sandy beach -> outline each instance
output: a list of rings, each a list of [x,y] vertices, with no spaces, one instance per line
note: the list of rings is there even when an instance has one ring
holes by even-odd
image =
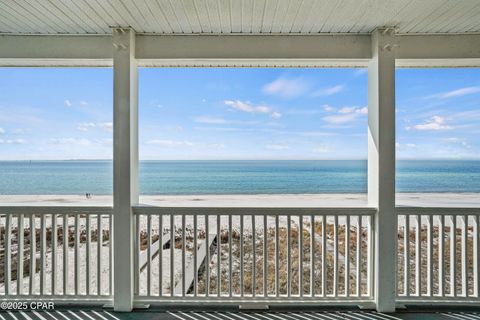
[[[259,194],[257,195],[147,195],[140,197],[140,204],[145,205],[169,207],[364,207],[368,206],[366,194],[283,194],[265,195]],[[0,195],[0,206],[111,206],[113,202],[111,195],[93,195],[91,199],[86,199],[84,195]],[[480,207],[480,193],[397,193],[397,206],[442,207]]]

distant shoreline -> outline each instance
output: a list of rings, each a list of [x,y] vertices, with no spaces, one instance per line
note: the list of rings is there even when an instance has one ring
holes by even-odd
[[[140,204],[167,207],[364,207],[368,206],[366,193],[324,193],[322,194],[264,194],[246,195],[242,194],[224,195],[148,195],[140,196]],[[0,206],[111,206],[114,201],[111,195],[93,195],[91,199],[86,199],[85,195],[0,195]],[[480,207],[480,193],[397,193],[397,206],[442,207]]]

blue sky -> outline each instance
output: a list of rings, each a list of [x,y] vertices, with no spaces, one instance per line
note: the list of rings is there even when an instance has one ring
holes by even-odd
[[[367,154],[367,74],[365,69],[173,69],[141,69],[139,97],[140,109],[140,159],[365,159]],[[0,68],[0,159],[112,159],[112,70],[107,68],[95,69],[58,69]],[[480,69],[398,69],[397,74],[397,158],[404,159],[460,158],[465,159],[480,158]]]

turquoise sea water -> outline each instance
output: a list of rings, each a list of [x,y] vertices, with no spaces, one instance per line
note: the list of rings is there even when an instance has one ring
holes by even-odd
[[[140,183],[141,193],[149,195],[164,194],[172,195],[191,194],[291,194],[314,193],[364,193],[367,189],[367,162],[362,160],[354,161],[341,160],[337,161],[322,161],[142,161],[140,165]],[[90,193],[99,194],[112,194],[112,161],[0,161],[0,194],[8,195],[17,194],[57,194],[61,195]],[[480,161],[428,161],[406,160],[397,162],[397,192],[480,192]]]

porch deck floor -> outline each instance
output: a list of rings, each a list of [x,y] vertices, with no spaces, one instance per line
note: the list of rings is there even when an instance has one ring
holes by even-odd
[[[410,320],[421,319],[441,319],[450,320],[454,319],[463,320],[480,320],[480,308],[464,310],[456,309],[447,309],[435,310],[431,309],[423,310],[407,310],[391,314],[382,314],[374,311],[342,310],[298,311],[247,311],[241,312],[237,310],[225,311],[203,311],[179,310],[171,311],[163,309],[153,308],[146,310],[136,310],[130,313],[119,313],[107,309],[88,307],[74,307],[66,308],[62,307],[55,310],[43,311],[26,310],[24,311],[0,311],[0,320],[31,320],[35,319],[46,320],[67,320],[71,319],[106,320],[137,319],[186,320],[262,320],[270,319],[275,320],[336,320],[340,319],[351,320],[364,320],[368,319],[377,320],[386,319],[384,320],[406,319]]]

